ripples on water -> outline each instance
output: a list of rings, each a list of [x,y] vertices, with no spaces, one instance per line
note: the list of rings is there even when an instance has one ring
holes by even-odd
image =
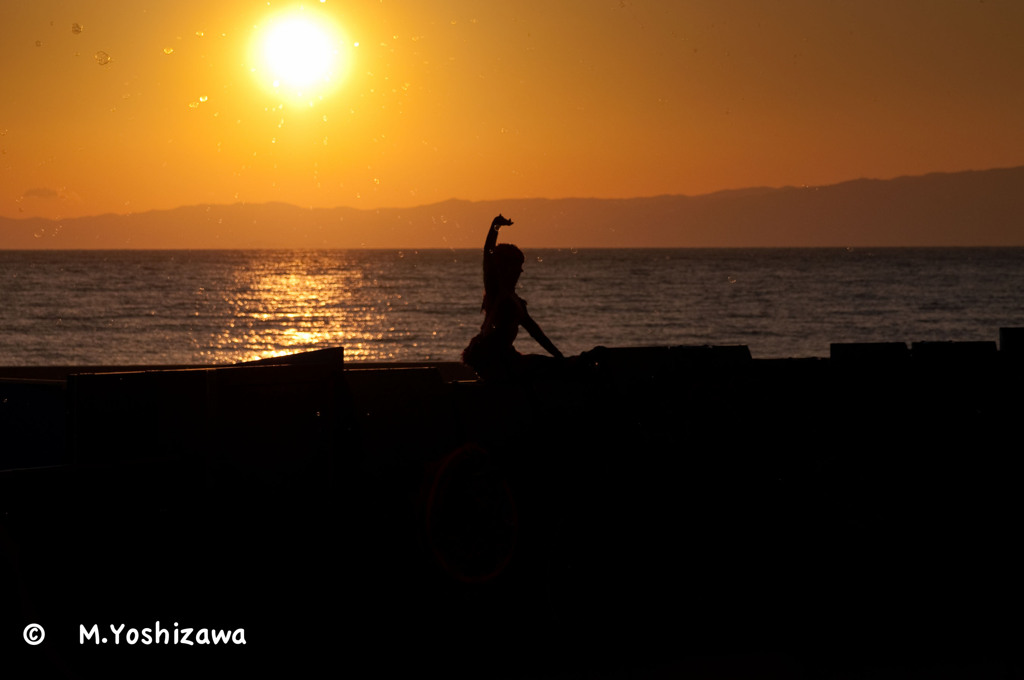
[[[455,360],[482,320],[480,251],[154,251],[0,252],[0,365],[227,363],[322,347],[344,346],[347,360]],[[746,344],[755,357],[827,356],[830,342],[950,340],[996,340],[999,327],[1024,325],[1024,249],[814,249],[688,250],[528,250],[520,290],[535,318],[564,353],[575,354],[597,345]],[[524,352],[543,351],[523,332],[517,345]]]

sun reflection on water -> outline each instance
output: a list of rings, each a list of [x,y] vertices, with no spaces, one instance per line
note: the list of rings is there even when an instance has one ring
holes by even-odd
[[[209,342],[209,356],[236,361],[263,359],[315,349],[343,346],[347,360],[374,360],[387,359],[393,356],[381,341],[385,339],[386,315],[376,307],[359,303],[357,291],[374,283],[366,280],[363,269],[340,253],[330,256],[314,253],[297,253],[289,260],[255,258],[239,263],[232,272],[230,285],[224,287],[221,300],[226,317]]]

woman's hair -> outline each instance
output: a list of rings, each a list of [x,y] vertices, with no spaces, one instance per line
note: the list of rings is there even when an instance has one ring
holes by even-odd
[[[485,291],[482,309],[487,309],[488,299],[510,281],[514,282],[518,276],[525,261],[525,257],[522,251],[514,244],[503,243],[495,246],[490,256],[489,266],[485,270],[484,282],[485,286]]]
[[[495,245],[494,252],[494,262],[500,270],[514,269],[517,273],[525,261],[525,257],[522,251],[516,245],[505,243]]]

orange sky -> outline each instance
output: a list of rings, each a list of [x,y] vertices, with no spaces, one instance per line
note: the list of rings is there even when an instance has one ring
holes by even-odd
[[[252,47],[255,36],[296,2],[32,0],[0,6],[0,53],[4,67],[0,119],[0,217],[66,217],[207,203],[283,201],[302,206],[391,207],[430,203],[454,197],[470,200],[529,197],[621,197],[702,193],[749,186],[818,185],[852,179],[1024,165],[1024,3],[1018,1],[726,0],[519,0],[507,2],[456,0],[316,0],[304,3],[301,15],[336,26],[334,89],[297,98],[272,86]]]

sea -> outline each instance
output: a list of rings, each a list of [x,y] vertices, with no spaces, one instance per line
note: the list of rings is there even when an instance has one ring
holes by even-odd
[[[343,347],[346,362],[454,361],[482,323],[481,251],[475,250],[244,250],[124,251],[0,251],[0,366],[226,364],[328,347]],[[519,288],[531,315],[566,356],[599,346],[747,345],[754,358],[828,357],[831,342],[998,341],[1000,327],[1024,327],[1024,248],[807,249],[528,249]],[[544,352],[524,331],[516,342],[522,353]]]

